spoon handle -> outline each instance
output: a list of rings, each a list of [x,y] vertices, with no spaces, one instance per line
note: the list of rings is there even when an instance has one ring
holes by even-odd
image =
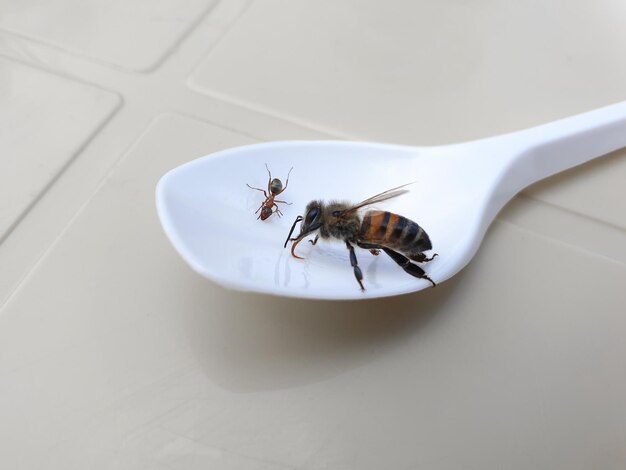
[[[482,156],[473,162],[473,179],[479,187],[487,189],[482,209],[481,228],[476,239],[476,248],[486,228],[505,204],[524,188],[540,180],[626,146],[626,101],[528,129],[473,142],[472,154]]]
[[[509,164],[510,176],[516,176],[509,180],[516,192],[535,182],[626,146],[626,101],[521,131],[495,138],[495,140],[501,139],[503,144],[507,141],[512,145]]]

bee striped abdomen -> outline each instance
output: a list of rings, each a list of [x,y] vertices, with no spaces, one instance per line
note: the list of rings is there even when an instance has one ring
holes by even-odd
[[[371,243],[378,244],[391,248],[406,254],[419,253],[429,250],[433,247],[427,234],[418,224],[407,218],[387,211],[368,211],[363,217],[359,236],[361,240]]]

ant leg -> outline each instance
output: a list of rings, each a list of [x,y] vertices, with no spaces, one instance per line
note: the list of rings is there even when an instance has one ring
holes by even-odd
[[[350,253],[350,263],[353,268],[355,277],[360,286],[361,290],[363,291],[365,290],[362,283],[363,276],[360,268],[358,265],[354,248],[350,243],[351,242],[346,241],[346,245]]]
[[[271,194],[271,182],[272,180],[271,173],[267,165],[267,163],[265,163],[266,168],[268,172],[269,177],[268,182],[268,187],[267,192]]]
[[[279,200],[274,200],[274,202],[283,203],[288,204],[286,205],[290,205],[293,204],[285,201]]]
[[[282,202],[280,201],[272,200],[272,208],[275,208],[274,213],[275,213],[280,216],[284,215],[283,214],[280,210],[278,204],[277,206],[276,202]]]
[[[267,194],[265,190],[258,188],[252,187],[248,184],[245,184],[251,189],[257,190],[263,192],[265,197],[267,198]]]
[[[317,236],[312,240],[309,239],[308,241],[313,245],[317,245],[316,244],[319,238],[319,235],[315,235]]]
[[[293,169],[293,167],[289,170],[285,185],[282,190],[277,194],[279,194],[285,191],[288,185],[289,179],[290,174]],[[279,202],[284,202],[282,201],[281,201]],[[290,204],[289,202],[288,204]]]

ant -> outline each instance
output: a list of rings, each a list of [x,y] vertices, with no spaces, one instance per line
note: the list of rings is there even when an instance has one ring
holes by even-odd
[[[267,191],[259,188],[252,187],[248,184],[246,184],[249,188],[264,192],[265,199],[255,214],[261,211],[257,219],[265,220],[275,213],[279,216],[283,215],[276,203],[284,203],[290,205],[291,203],[275,199],[275,197],[282,193],[288,186],[289,176],[293,168],[293,166],[289,171],[284,188],[281,181],[281,180],[277,178],[272,179],[271,173],[266,163],[265,165],[269,175]],[[274,211],[271,209],[276,208]]]

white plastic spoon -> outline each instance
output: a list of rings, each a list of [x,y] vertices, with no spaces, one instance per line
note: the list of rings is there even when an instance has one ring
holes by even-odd
[[[305,260],[295,259],[283,245],[294,219],[303,214],[306,204],[313,199],[337,199],[358,202],[388,189],[411,182],[409,193],[385,202],[377,208],[406,216],[421,225],[429,235],[438,258],[421,266],[436,283],[444,282],[465,267],[475,254],[488,227],[502,207],[519,191],[536,181],[626,146],[626,101],[617,104],[519,132],[460,144],[430,147],[410,147],[375,143],[332,141],[292,141],[263,143],[224,150],[190,162],[168,172],[159,182],[156,193],[158,213],[165,231],[177,251],[195,271],[228,288],[286,296],[325,299],[360,299],[398,295],[432,287],[430,282],[410,276],[383,253],[375,257],[367,250],[356,248],[356,255],[363,274],[365,290],[361,291],[355,279],[345,243],[320,240],[315,246],[301,242],[296,250]],[[256,211],[264,199],[261,192],[249,189],[246,184],[267,189],[266,162],[274,177],[285,181],[289,169],[293,167],[288,188],[279,197],[292,205],[281,204],[282,218],[275,214],[263,221],[257,219]]]

